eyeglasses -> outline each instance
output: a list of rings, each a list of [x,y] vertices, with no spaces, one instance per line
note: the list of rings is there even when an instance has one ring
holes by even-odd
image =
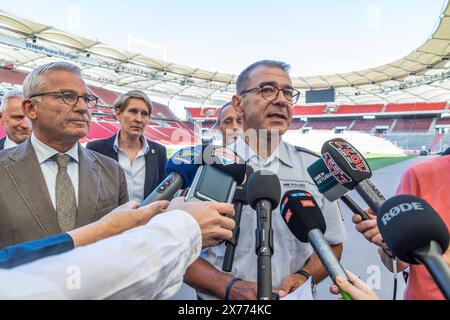
[[[263,99],[269,102],[271,102],[277,99],[281,90],[285,98],[290,104],[296,104],[300,96],[300,92],[298,90],[291,88],[279,88],[274,85],[270,84],[261,84],[257,86],[257,87],[242,91],[241,94],[248,93],[254,91],[258,91],[258,93],[262,95]]]
[[[88,108],[95,108],[97,105],[98,101],[98,97],[94,95],[89,94],[85,94],[81,96],[80,96],[74,91],[69,90],[65,91],[53,92],[40,93],[30,96],[30,98],[38,97],[41,96],[52,95],[60,99],[66,104],[72,107],[74,107],[78,102],[80,98],[82,98]]]

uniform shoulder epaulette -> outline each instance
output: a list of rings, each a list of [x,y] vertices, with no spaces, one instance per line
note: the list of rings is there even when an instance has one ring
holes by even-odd
[[[297,146],[294,146],[296,151],[301,152],[302,152],[312,155],[316,157],[321,157],[321,155],[315,152],[305,148]]]

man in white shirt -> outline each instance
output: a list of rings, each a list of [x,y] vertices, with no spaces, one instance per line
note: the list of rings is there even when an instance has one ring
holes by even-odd
[[[233,220],[234,210],[231,204],[207,202],[186,203],[182,197],[171,201],[165,213],[154,216],[146,225],[132,229],[124,233],[59,255],[46,258],[6,271],[0,269],[0,299],[149,299],[162,299],[170,297],[178,291],[182,283],[185,269],[198,258],[202,249],[216,245],[223,240],[230,239],[235,225]],[[128,213],[122,217],[127,218],[130,213]]]
[[[14,147],[23,142],[31,135],[31,122],[24,114],[22,110],[22,105],[23,97],[22,92],[15,90],[10,90],[4,95],[0,106],[0,125],[3,125],[6,134],[7,135],[0,140],[0,151]]]

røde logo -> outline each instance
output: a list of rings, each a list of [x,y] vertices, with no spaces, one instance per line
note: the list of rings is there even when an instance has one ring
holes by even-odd
[[[389,212],[385,213],[382,217],[382,221],[384,225],[387,225],[390,221],[401,213],[407,213],[412,211],[417,210],[423,211],[424,209],[421,203],[417,202],[412,202],[410,203],[403,203],[397,206],[390,209]]]

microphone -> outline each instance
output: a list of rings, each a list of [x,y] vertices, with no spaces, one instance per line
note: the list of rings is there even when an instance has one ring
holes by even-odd
[[[423,264],[429,272],[446,299],[450,301],[450,268],[441,255],[447,250],[449,245],[449,232],[445,223],[434,209],[424,200],[418,197],[411,195],[400,195],[391,198],[385,201],[378,212],[377,217],[377,222],[379,230],[385,242],[392,252],[394,256],[410,264]]]
[[[329,171],[322,158],[320,158],[308,167],[307,171],[317,187],[320,193],[322,193],[328,201],[333,202],[337,200],[337,199],[341,199],[346,206],[353,212],[361,216],[363,220],[369,220],[370,218],[362,208],[352,199],[346,194],[350,191],[339,183],[330,171]]]
[[[383,196],[369,179],[372,175],[372,172],[368,163],[355,147],[346,141],[340,138],[336,138],[325,142],[322,148],[322,157],[329,170],[340,184],[350,190],[355,189],[373,211],[377,212],[380,207],[385,200]]]
[[[313,196],[308,192],[300,190],[290,190],[284,195],[281,201],[280,212],[289,229],[298,240],[305,243],[309,242],[312,246],[333,282],[336,284],[336,276],[341,276],[350,282],[349,278],[324,236],[326,229],[326,225],[324,217]],[[345,300],[351,300],[351,297],[346,293],[342,291],[340,293]]]
[[[242,211],[244,205],[248,205],[247,194],[247,188],[248,182],[254,171],[251,166],[247,166],[246,169],[245,179],[241,185],[237,186],[233,199],[235,212],[234,219],[236,227],[233,231],[233,235],[231,239],[226,242],[226,249],[223,263],[222,270],[226,272],[231,272],[234,259],[235,252],[236,246],[237,248],[240,232],[240,223]]]
[[[153,202],[161,200],[171,200],[175,193],[181,189],[185,189],[190,186],[197,171],[197,167],[195,162],[201,153],[201,149],[198,147],[187,147],[176,152],[167,162],[165,170],[168,175],[152,193],[142,202],[141,207]]]
[[[250,205],[256,211],[257,215],[256,246],[256,253],[258,257],[257,284],[257,296],[259,300],[272,300],[272,295],[271,257],[273,254],[273,231],[271,227],[271,218],[272,210],[278,206],[281,194],[281,188],[279,179],[275,174],[269,171],[257,171],[250,177],[247,188],[247,198]]]

